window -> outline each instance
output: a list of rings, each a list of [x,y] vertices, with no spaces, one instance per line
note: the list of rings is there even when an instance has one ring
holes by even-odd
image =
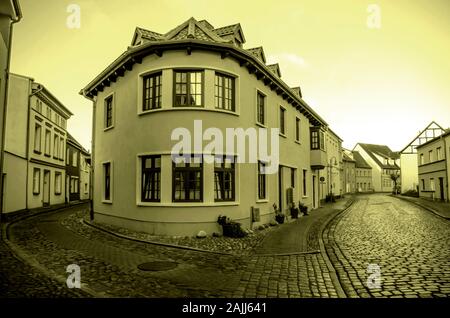
[[[222,109],[231,111],[235,111],[235,97],[234,99],[235,82],[234,78],[229,76],[218,73],[215,74],[215,108]]]
[[[422,190],[426,191],[425,190],[425,180],[423,179],[421,179],[422,186]]]
[[[77,167],[78,163],[78,153],[75,149],[72,153],[72,165],[73,167]]]
[[[202,157],[196,155],[194,156],[187,156],[179,158],[181,160],[176,160],[173,157],[173,202],[198,202],[202,201],[203,191],[203,183],[202,181],[203,177]]]
[[[88,194],[88,185],[86,182],[84,185],[84,190],[85,194]]]
[[[52,118],[52,112],[50,108],[50,107],[47,106],[47,117],[50,121]]]
[[[295,138],[296,141],[300,141],[300,118],[296,117],[296,127],[295,125],[296,129]]]
[[[264,125],[265,123],[265,97],[262,93],[258,92],[257,95],[257,122]]]
[[[33,194],[36,195],[40,193],[40,169],[38,168],[34,168],[33,173]]]
[[[424,154],[420,154],[420,164],[423,165],[424,163]]]
[[[295,188],[295,170],[296,170],[295,168],[291,168],[291,188]]]
[[[435,191],[435,187],[434,178],[430,178],[430,189],[431,191]]]
[[[36,99],[36,108],[37,112],[42,113],[42,102],[38,99]]]
[[[110,96],[106,98],[104,103],[105,111],[105,128],[108,128],[113,126],[113,96]]]
[[[60,152],[59,157],[62,161],[64,158],[64,138],[62,137],[60,137]]]
[[[41,126],[37,124],[35,126],[34,146],[34,151],[38,153],[41,153]]]
[[[234,201],[235,197],[235,165],[233,157],[219,156],[221,157],[215,157],[214,176],[214,187],[215,201]]]
[[[109,162],[103,164],[104,182],[103,187],[104,185],[103,192],[103,198],[108,201],[111,200],[111,163]]]
[[[266,199],[266,179],[265,168],[266,164],[262,162],[259,161],[258,164],[258,199]]]
[[[442,159],[441,156],[441,147],[438,147],[436,150],[436,154],[437,160],[441,160]]]
[[[203,106],[203,71],[174,71],[175,89],[175,97],[174,106]]]
[[[433,152],[431,149],[429,152],[429,162],[433,162]]]
[[[46,129],[45,136],[45,155],[50,156],[51,152],[51,144],[50,146],[51,140],[51,134],[50,130]]]
[[[306,182],[307,174],[307,170],[304,169],[303,172],[303,196],[307,196],[307,187]]]
[[[148,75],[143,78],[143,109],[144,111],[148,110],[161,108],[161,90],[162,82],[161,84],[162,73],[161,72]]]
[[[141,183],[141,202],[160,202],[161,184],[161,156],[145,156],[140,160],[142,160]]]
[[[58,135],[55,134],[54,137],[54,149],[53,147],[54,152],[53,156],[54,158],[58,158],[59,152],[59,139]]]
[[[284,135],[286,133],[285,120],[285,114],[286,110],[282,107],[280,107],[280,119],[279,117],[280,125],[280,133]]]
[[[66,120],[63,118],[61,118],[61,127],[65,129],[66,129]]]
[[[78,177],[71,176],[70,179],[70,193],[74,194],[75,193],[79,193],[78,184],[79,184],[78,179]]]
[[[54,185],[55,190],[55,194],[57,195],[61,194],[62,190],[62,186],[61,179],[62,181],[62,176],[61,172],[55,172],[55,187]]]
[[[311,149],[319,149],[319,132],[317,131],[311,131]]]
[[[70,150],[67,146],[66,151],[66,165],[70,165]]]

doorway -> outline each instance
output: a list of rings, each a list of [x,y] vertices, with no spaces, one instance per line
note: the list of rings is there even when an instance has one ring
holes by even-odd
[[[444,186],[443,177],[439,177],[439,181],[440,193],[440,200],[443,201],[445,200],[444,190]]]
[[[312,202],[314,210],[316,207],[316,177],[317,176],[313,175],[312,184],[312,188],[313,200]]]
[[[43,206],[49,206],[50,204],[50,171],[48,170],[44,170],[43,189]]]

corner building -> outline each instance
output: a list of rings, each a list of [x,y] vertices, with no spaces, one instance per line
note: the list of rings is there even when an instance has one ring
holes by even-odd
[[[199,21],[192,18],[165,34],[161,34],[139,28],[134,33],[130,47],[80,92],[94,103],[92,156],[93,178],[93,213],[97,221],[159,235],[195,235],[201,229],[209,234],[222,231],[217,222],[218,215],[225,215],[249,228],[274,219],[274,203],[288,216],[291,202],[303,202],[310,209],[318,207],[318,172],[327,165],[325,150],[311,147],[311,131],[328,131],[327,123],[302,100],[300,88],[289,88],[282,80],[278,64],[266,65],[263,47],[244,49],[245,37],[239,24],[216,28],[205,20]],[[171,156],[172,147],[178,142],[171,139],[172,133],[178,128],[187,129],[194,138],[194,120],[201,120],[203,132],[209,128],[218,128],[225,137],[227,128],[255,129],[264,128],[279,128],[279,170],[273,174],[261,174],[258,168],[270,164],[260,157],[253,163],[232,163],[230,159],[238,155],[236,141],[233,151],[215,149],[213,162],[198,162],[193,158],[203,156],[202,150],[211,140],[203,141],[200,151],[182,152],[188,159],[183,163],[174,163]],[[246,149],[253,144],[246,137]]]

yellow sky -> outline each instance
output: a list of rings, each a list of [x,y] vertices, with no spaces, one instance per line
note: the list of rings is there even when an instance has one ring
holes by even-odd
[[[400,150],[433,119],[445,128],[450,127],[450,0],[352,0],[321,1],[315,0],[274,1],[152,0],[20,0],[24,18],[15,28],[11,71],[30,76],[51,90],[75,115],[68,122],[69,130],[86,148],[90,149],[91,131],[91,103],[78,94],[79,90],[125,50],[130,43],[135,26],[139,26],[161,33],[166,32],[193,16],[198,20],[206,19],[216,27],[240,22],[247,41],[244,47],[248,48],[263,45],[268,62],[279,62],[283,81],[292,86],[301,86],[304,98],[329,124],[332,129],[343,139],[345,147],[352,148],[358,142],[386,144],[394,150]],[[69,4],[77,4],[81,10],[81,28],[72,30],[66,26]],[[380,29],[368,28],[367,21],[372,14],[367,8],[374,3],[381,11]]]

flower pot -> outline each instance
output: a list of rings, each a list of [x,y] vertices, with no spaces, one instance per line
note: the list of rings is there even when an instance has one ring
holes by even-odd
[[[298,218],[299,211],[298,208],[291,208],[291,217],[295,219]]]
[[[278,214],[275,216],[275,220],[280,224],[284,223],[285,217],[283,214]]]

